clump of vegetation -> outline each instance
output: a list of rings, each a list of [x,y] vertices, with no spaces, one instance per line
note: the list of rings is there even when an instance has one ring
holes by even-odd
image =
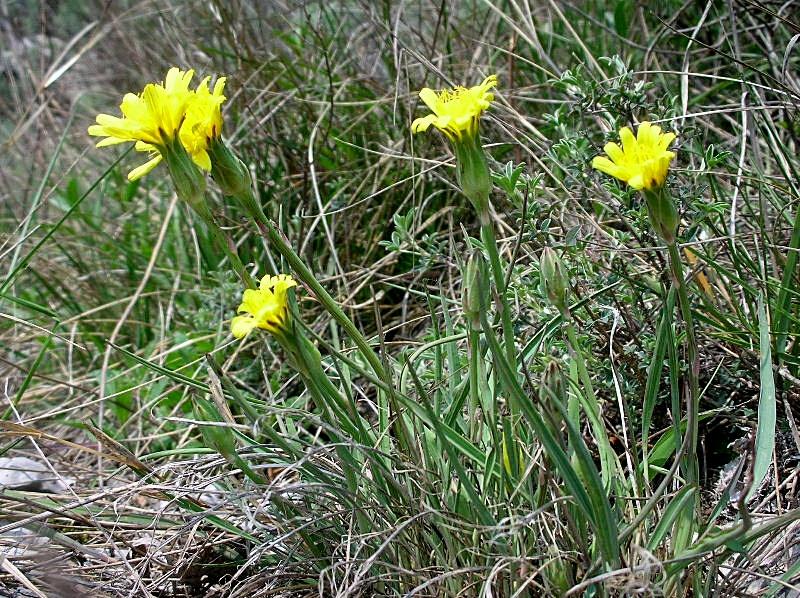
[[[70,2],[10,15],[3,65],[8,100],[0,104],[4,148],[0,292],[6,408],[0,431],[7,476],[1,498],[4,586],[42,595],[242,596],[783,596],[800,584],[797,401],[797,265],[799,247],[796,24],[784,9],[746,3],[725,5],[549,2],[403,4],[239,2],[171,3],[105,4],[97,14]]]

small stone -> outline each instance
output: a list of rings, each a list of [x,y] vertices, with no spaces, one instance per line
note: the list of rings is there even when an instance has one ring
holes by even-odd
[[[22,527],[12,529],[0,534],[0,555],[9,558],[30,558],[37,554],[38,550],[49,543],[47,538],[40,536],[30,529]]]
[[[68,489],[70,481],[58,477],[43,464],[27,457],[0,457],[0,490],[8,488],[16,490],[61,493]]]

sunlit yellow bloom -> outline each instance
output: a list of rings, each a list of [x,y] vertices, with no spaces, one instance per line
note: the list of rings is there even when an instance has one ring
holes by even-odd
[[[187,106],[193,94],[188,88],[194,74],[194,70],[184,71],[173,67],[168,72],[163,83],[147,84],[140,95],[129,93],[125,95],[120,106],[122,118],[102,113],[96,117],[96,124],[89,127],[89,135],[106,137],[96,145],[101,147],[128,142],[135,142],[137,151],[158,153],[151,160],[129,173],[129,179],[134,180],[149,172],[162,161],[162,154],[177,135],[185,117]]]
[[[438,92],[428,88],[423,88],[418,95],[433,113],[425,117],[416,119],[412,124],[412,132],[417,133],[426,130],[432,125],[441,131],[452,140],[459,139],[464,135],[473,136],[477,135],[478,123],[481,114],[488,109],[495,96],[491,91],[498,83],[496,75],[490,75],[481,84],[470,88],[458,87],[451,90],[445,90]]]
[[[210,140],[220,137],[223,122],[221,112],[221,107],[226,98],[223,93],[226,80],[223,76],[215,82],[213,91],[209,89],[210,77],[206,77],[198,86],[187,106],[186,117],[180,131],[180,140],[196,164],[207,171],[211,171],[211,161],[207,152]]]
[[[97,116],[95,125],[89,126],[89,135],[104,137],[96,146],[103,147],[119,143],[134,142],[136,151],[152,153],[151,160],[129,172],[128,178],[133,181],[148,173],[160,163],[172,144],[178,139],[196,164],[208,172],[211,166],[207,151],[209,139],[220,135],[222,124],[220,108],[226,97],[222,95],[225,78],[219,78],[211,92],[208,85],[209,79],[205,78],[195,90],[188,89],[194,74],[193,70],[183,71],[174,67],[169,70],[163,83],[147,84],[141,94],[126,93],[120,106],[122,117],[101,114]]]
[[[296,286],[296,282],[290,275],[280,274],[276,276],[267,275],[262,278],[259,289],[248,289],[244,291],[242,302],[238,309],[239,314],[246,314],[234,317],[231,323],[231,330],[234,337],[242,338],[255,328],[261,328],[273,333],[280,333],[286,330],[289,320],[289,314],[287,290]]]
[[[675,133],[662,133],[661,128],[648,122],[643,122],[639,125],[636,138],[628,127],[623,127],[620,131],[621,146],[612,142],[605,145],[604,150],[607,156],[596,156],[591,163],[593,167],[626,183],[637,190],[650,190],[660,188],[664,184],[670,164],[676,153],[667,149],[675,138]]]

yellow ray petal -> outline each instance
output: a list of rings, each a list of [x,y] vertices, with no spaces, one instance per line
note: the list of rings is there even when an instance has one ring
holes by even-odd
[[[128,177],[129,181],[135,181],[152,171],[162,160],[162,156],[159,154],[144,164],[136,168],[129,172]]]
[[[240,339],[244,337],[256,327],[256,320],[251,316],[235,316],[231,322],[231,332],[235,338]]]

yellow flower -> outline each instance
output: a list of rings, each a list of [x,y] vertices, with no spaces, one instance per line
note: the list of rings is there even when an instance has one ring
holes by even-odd
[[[287,293],[288,289],[297,285],[296,281],[289,275],[280,274],[276,276],[267,275],[262,278],[259,289],[248,289],[244,291],[242,302],[238,309],[239,314],[246,314],[234,317],[231,323],[231,330],[234,337],[242,338],[255,328],[261,328],[273,333],[280,333],[286,330],[289,320],[288,298]]]
[[[639,125],[636,138],[628,127],[624,127],[619,131],[622,147],[612,142],[605,145],[604,150],[607,156],[596,156],[591,163],[593,167],[626,183],[637,190],[650,190],[660,188],[664,184],[671,161],[675,157],[675,153],[667,149],[676,137],[674,133],[662,133],[660,127],[647,122],[643,122]]]
[[[207,151],[210,140],[218,138],[222,130],[221,106],[226,97],[222,94],[226,80],[224,76],[217,80],[212,92],[209,88],[210,77],[206,77],[198,86],[190,102],[188,103],[185,120],[180,130],[180,140],[196,164],[207,171],[211,171],[211,161]]]
[[[105,137],[96,146],[103,147],[119,143],[134,142],[136,151],[153,153],[151,160],[129,172],[128,179],[135,180],[148,173],[159,164],[174,142],[178,139],[197,166],[207,171],[211,168],[207,150],[209,138],[219,135],[222,125],[220,107],[225,98],[222,93],[226,79],[220,78],[216,83],[212,92],[208,89],[208,77],[202,81],[195,91],[188,88],[194,74],[193,70],[183,71],[175,67],[169,70],[163,83],[147,84],[141,94],[126,93],[120,106],[122,117],[103,114],[97,116],[95,125],[90,126],[88,130],[89,135]]]
[[[438,93],[431,89],[425,88],[419,92],[419,96],[433,113],[425,117],[416,119],[412,124],[412,132],[417,133],[426,130],[432,125],[441,131],[451,140],[459,140],[463,135],[472,136],[477,136],[478,122],[481,114],[488,108],[494,99],[494,95],[491,91],[498,83],[496,75],[490,75],[481,84],[470,88],[458,87],[451,90],[444,90]]]
[[[98,143],[96,147],[103,147],[120,143],[135,142],[137,151],[158,152],[150,161],[130,172],[127,178],[134,180],[149,172],[161,162],[163,152],[177,135],[185,117],[186,107],[193,93],[188,88],[195,71],[183,71],[177,68],[173,68],[168,71],[164,83],[147,84],[140,95],[129,93],[125,95],[120,106],[122,118],[102,113],[96,117],[96,124],[89,127],[88,131],[89,135],[106,137]]]

